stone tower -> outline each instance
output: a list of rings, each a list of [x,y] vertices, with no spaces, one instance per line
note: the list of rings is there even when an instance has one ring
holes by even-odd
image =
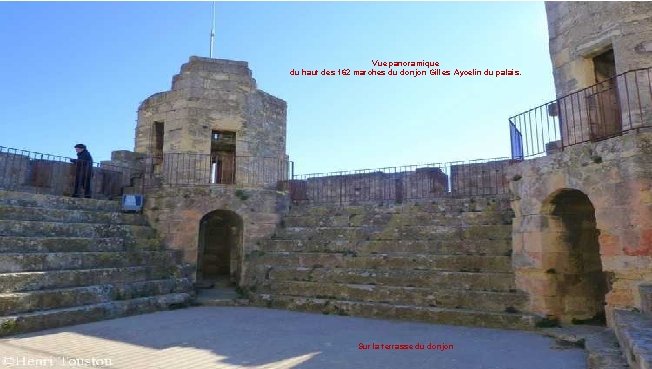
[[[172,79],[172,88],[168,91],[154,94],[142,102],[139,108],[135,139],[135,157],[144,158],[143,188],[146,196],[144,211],[152,225],[157,229],[167,247],[183,251],[184,261],[195,267],[195,277],[198,282],[212,282],[224,279],[239,285],[246,279],[246,266],[244,261],[248,254],[257,252],[262,239],[270,238],[280,218],[279,211],[285,208],[286,198],[283,192],[277,192],[278,186],[287,183],[290,168],[286,150],[286,102],[258,89],[246,62],[192,57]]]
[[[557,114],[564,117],[561,123],[561,137],[565,145],[618,135],[622,132],[643,126],[652,119],[652,102],[649,95],[650,73],[652,54],[652,4],[648,2],[546,2],[550,40],[549,44],[557,97]],[[638,93],[631,93],[635,86],[649,92],[642,96]],[[575,91],[582,91],[581,95],[567,96]]]
[[[550,54],[553,66],[553,73],[558,98],[574,91],[588,87],[612,75],[620,74],[631,70],[650,67],[650,59],[652,55],[652,4],[645,2],[545,2],[548,21]]]
[[[287,106],[285,102],[258,89],[246,62],[192,57],[173,78],[171,90],[150,96],[139,106],[135,142],[135,151],[153,157],[155,170],[163,174],[163,179],[172,182],[187,180],[200,184],[204,182],[228,184],[255,184],[270,183],[288,169],[282,165],[287,162],[286,149],[286,116]]]
[[[566,322],[605,319],[613,326],[614,310],[621,308],[642,308],[646,298],[640,288],[652,282],[652,169],[650,165],[652,132],[652,2],[547,2],[546,6],[550,41],[550,52],[556,89],[555,100],[509,119],[518,145],[512,145],[513,152],[525,153],[520,158],[533,158],[512,166],[509,171],[515,216],[513,227],[513,262],[518,287],[530,294],[529,311]]]

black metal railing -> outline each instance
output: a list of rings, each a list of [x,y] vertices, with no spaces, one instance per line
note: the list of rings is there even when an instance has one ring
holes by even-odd
[[[275,157],[219,155],[188,153],[167,153],[160,156],[149,157],[146,161],[145,180],[145,186],[149,187],[161,185],[182,186],[214,185],[218,184],[227,185],[233,184],[237,185],[276,188],[285,184],[292,175],[292,163],[286,159]]]
[[[310,174],[294,176],[288,185],[293,202],[330,203],[382,202],[401,202],[405,200],[463,196],[475,196],[504,194],[508,192],[508,183],[503,169],[513,161],[506,158],[477,160],[402,166],[339,172]]]
[[[336,203],[352,203],[369,201],[396,202],[413,199],[424,199],[446,197],[494,195],[508,193],[508,183],[503,169],[514,161],[504,158],[402,166],[318,174],[294,175],[293,162],[281,158],[233,156],[229,157],[188,153],[169,153],[159,157],[148,157],[135,168],[103,162],[93,164],[91,185],[93,197],[110,198],[121,195],[128,187],[137,190],[164,185],[176,186],[239,185],[288,190],[293,202]],[[0,189],[61,195],[72,195],[75,183],[75,166],[71,158],[16,149],[0,146]]]
[[[531,157],[554,153],[562,150],[566,147],[585,142],[597,141],[620,135],[625,132],[652,127],[652,68],[643,68],[629,71],[615,76],[594,85],[567,95],[509,118],[511,149],[512,158],[519,160]]]
[[[74,191],[76,172],[72,158],[0,146],[0,189],[58,195],[72,195]],[[93,163],[91,171],[84,168],[83,175],[91,175],[91,196],[102,198],[113,198],[122,194],[123,187],[130,186],[134,170],[131,168],[104,163]]]

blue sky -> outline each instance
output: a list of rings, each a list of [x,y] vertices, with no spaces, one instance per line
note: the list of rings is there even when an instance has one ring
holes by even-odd
[[[544,3],[534,2],[218,2],[215,57],[248,61],[259,88],[288,102],[288,153],[295,164],[297,174],[509,156],[508,118],[554,98]],[[172,2],[14,3],[0,2],[0,63],[3,86],[0,90],[0,145],[72,157],[74,143],[84,142],[97,160],[108,159],[112,150],[133,149],[138,104],[153,93],[169,90],[172,77],[191,55],[208,56],[212,2]],[[445,69],[518,69],[523,75],[518,77],[291,77],[290,69],[371,69],[373,60],[435,60]]]

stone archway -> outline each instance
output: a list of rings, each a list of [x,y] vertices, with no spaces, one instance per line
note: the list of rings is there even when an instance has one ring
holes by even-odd
[[[241,217],[233,211],[225,210],[216,210],[207,214],[200,220],[197,269],[197,279],[198,285],[208,287],[215,285],[224,287],[229,286],[235,286],[239,280],[241,271],[243,236],[243,222]]]
[[[598,239],[599,231],[596,226],[595,209],[587,195],[576,189],[562,189],[551,195],[542,207],[542,215],[548,220],[543,223],[542,230],[544,243],[543,252],[546,267],[545,272],[548,276],[551,290],[556,292],[548,301],[548,311],[559,320],[566,323],[590,322],[604,323],[605,315],[605,296],[608,291],[607,274],[603,272]]]

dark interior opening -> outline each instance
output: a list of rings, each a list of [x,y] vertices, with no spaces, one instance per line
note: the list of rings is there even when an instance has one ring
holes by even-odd
[[[236,168],[235,163],[236,141],[236,136],[235,132],[225,131],[211,131],[211,178],[210,183],[219,184],[231,184],[235,183],[235,174]]]
[[[242,244],[242,218],[232,211],[220,210],[216,210],[204,216],[200,222],[199,239],[198,272],[197,276],[198,282],[207,283],[212,283],[216,282],[234,285],[237,281],[239,273],[240,267],[239,263]]]
[[[164,135],[164,122],[154,122],[154,136],[153,155],[156,157],[160,157],[163,155]]]
[[[589,90],[588,101],[589,111],[590,135],[592,140],[599,140],[619,135],[622,131],[622,119],[619,99],[618,94],[618,81],[616,77],[616,68],[615,57],[613,49],[610,49],[592,58],[596,85]]]
[[[605,324],[605,296],[609,289],[607,274],[603,273],[598,240],[599,232],[596,227],[595,210],[589,198],[579,190],[566,190],[559,193],[552,201],[553,209],[551,215],[559,218],[561,226],[559,237],[562,243],[562,251],[557,255],[556,266],[553,270],[557,285],[557,290],[560,301],[563,321],[578,323],[596,323]]]

